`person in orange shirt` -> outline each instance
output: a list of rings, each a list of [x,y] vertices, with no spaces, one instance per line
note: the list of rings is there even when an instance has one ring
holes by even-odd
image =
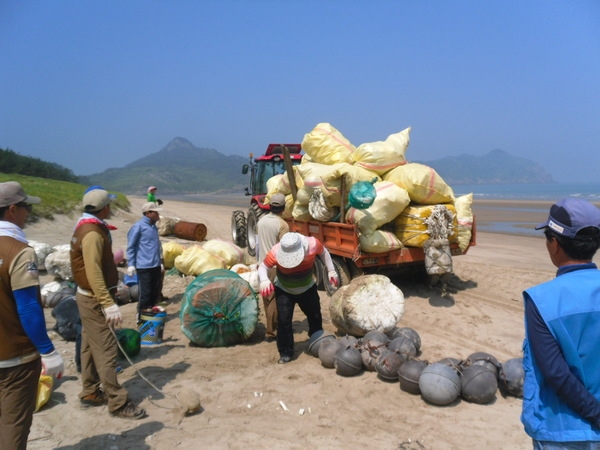
[[[285,233],[279,243],[275,244],[267,254],[260,265],[258,271],[260,279],[260,292],[263,297],[268,297],[274,290],[278,313],[277,345],[280,356],[278,363],[283,364],[290,362],[294,355],[294,342],[292,325],[293,313],[296,303],[307,317],[309,328],[308,332],[309,336],[322,329],[322,316],[319,296],[313,276],[313,265],[318,255],[327,268],[329,282],[335,286],[339,285],[339,278],[330,255],[328,251],[319,240],[313,237],[307,237],[294,232]],[[274,284],[269,280],[268,273],[269,268],[276,268],[276,276]]]

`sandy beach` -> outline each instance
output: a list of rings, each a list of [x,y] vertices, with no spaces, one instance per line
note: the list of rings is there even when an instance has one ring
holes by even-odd
[[[35,415],[29,442],[29,449],[235,449],[258,448],[283,449],[351,449],[368,448],[391,449],[529,449],[532,443],[520,424],[521,399],[497,394],[493,402],[481,406],[460,399],[445,407],[433,406],[417,396],[401,391],[398,384],[381,381],[374,372],[363,372],[347,379],[322,366],[319,359],[307,353],[307,322],[299,309],[294,316],[296,352],[293,362],[278,366],[276,344],[264,342],[264,316],[261,311],[256,331],[247,343],[227,348],[193,348],[180,330],[179,311],[184,290],[193,277],[166,276],[163,293],[169,298],[163,344],[143,347],[132,366],[123,359],[120,379],[132,398],[147,410],[148,416],[138,422],[112,418],[105,407],[82,409],[79,404],[80,380],[73,362],[74,344],[51,332],[54,343],[66,361],[65,376],[57,382],[50,402]],[[520,356],[523,337],[522,289],[552,278],[556,270],[547,257],[543,237],[481,232],[477,236],[477,244],[465,255],[454,258],[454,271],[448,295],[408,279],[393,279],[405,296],[405,312],[398,326],[412,327],[421,335],[421,358],[431,362],[447,357],[463,359],[475,351],[489,352],[501,362]],[[162,215],[207,225],[207,239],[230,239],[230,216],[236,206],[166,201]],[[519,213],[503,209],[500,200],[473,205],[478,223],[497,221],[537,223],[544,219],[547,211],[550,204],[527,202]],[[29,239],[54,245],[68,243],[76,217],[61,217],[32,225],[25,230]],[[113,233],[114,249],[125,248],[128,228],[138,219],[142,198],[131,197],[132,212],[118,212],[109,222],[119,228]],[[185,416],[175,395],[187,389],[198,393],[203,407],[197,414]],[[329,315],[329,296],[320,292],[325,331],[336,332]],[[121,306],[125,318],[124,327],[135,328],[135,303]],[[48,329],[55,323],[46,307]],[[52,277],[44,276],[42,282],[49,282]]]

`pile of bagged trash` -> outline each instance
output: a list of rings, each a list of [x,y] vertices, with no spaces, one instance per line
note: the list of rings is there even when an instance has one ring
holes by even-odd
[[[269,203],[270,196],[277,192],[286,194],[286,209],[282,217],[303,220],[329,221],[339,215],[342,204],[342,184],[346,193],[358,182],[372,182],[377,194],[374,203],[366,209],[345,208],[345,221],[356,225],[360,233],[360,242],[363,250],[369,252],[384,252],[404,247],[420,247],[432,236],[431,216],[443,206],[442,227],[436,231],[465,251],[471,238],[473,216],[471,207],[472,194],[455,198],[453,190],[434,169],[423,164],[409,162],[405,155],[410,139],[410,127],[389,136],[383,141],[364,143],[356,147],[329,123],[318,123],[313,130],[304,136],[301,147],[305,153],[301,164],[293,167],[296,198],[293,198],[289,175],[285,173],[271,178],[267,181],[268,192],[264,203]]]
[[[197,276],[208,271],[220,269],[230,269],[240,264],[245,265],[247,257],[244,250],[229,241],[217,239],[213,239],[199,243],[195,243],[190,245],[183,245],[175,240],[162,244],[164,266],[166,270],[176,269],[178,272],[188,276]]]

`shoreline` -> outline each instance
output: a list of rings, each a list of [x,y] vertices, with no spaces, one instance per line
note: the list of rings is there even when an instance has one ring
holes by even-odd
[[[472,209],[475,216],[478,231],[501,234],[540,237],[543,235],[533,228],[546,219],[550,208],[554,201],[546,200],[521,200],[499,199],[476,199],[472,202]],[[163,196],[163,201],[178,201],[186,203],[195,203],[228,206],[245,211],[249,207],[250,197],[242,194],[237,195],[231,194],[191,194],[180,196]]]
[[[535,237],[543,237],[543,233],[534,229],[538,224],[543,222],[548,216],[549,210],[554,201],[508,200],[479,200],[475,199],[473,203],[472,207],[476,222],[478,232],[484,232]]]

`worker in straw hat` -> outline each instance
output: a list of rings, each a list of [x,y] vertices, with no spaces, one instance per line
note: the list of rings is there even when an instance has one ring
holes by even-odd
[[[269,251],[275,244],[279,242],[285,233],[289,232],[289,226],[285,220],[281,217],[285,209],[286,203],[285,196],[281,193],[275,193],[269,199],[270,213],[261,217],[257,224],[257,232],[258,236],[257,249],[257,261],[259,265],[262,262]],[[277,310],[274,291],[268,297],[263,297],[263,302],[266,324],[265,340],[268,342],[276,341]],[[275,269],[273,268],[268,271],[269,279],[275,281]]]
[[[320,306],[320,301],[313,275],[313,265],[318,255],[327,268],[329,282],[335,286],[339,285],[339,279],[329,252],[317,238],[304,236],[294,232],[287,232],[281,239],[267,254],[258,269],[260,280],[260,292],[263,297],[267,297],[274,291],[278,311],[277,346],[280,356],[278,363],[283,364],[290,362],[294,355],[294,344],[292,324],[293,314],[296,303],[307,317],[309,328],[308,332],[309,336],[322,329],[322,316]],[[268,276],[268,268],[276,268],[276,276],[274,286]]]

